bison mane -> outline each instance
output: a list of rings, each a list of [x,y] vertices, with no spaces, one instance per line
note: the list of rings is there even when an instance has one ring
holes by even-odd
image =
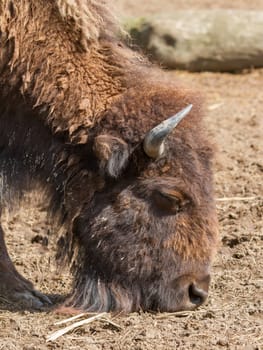
[[[116,29],[117,23],[111,12],[107,3],[107,1],[103,0],[99,1],[93,0],[87,0],[83,1],[75,0],[56,0],[57,7],[60,14],[63,19],[67,24],[71,26],[71,29],[81,35],[81,41],[85,49],[87,48],[85,41],[93,41],[103,36],[112,34],[113,29]]]

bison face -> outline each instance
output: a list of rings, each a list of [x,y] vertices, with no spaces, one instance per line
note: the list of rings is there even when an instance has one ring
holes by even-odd
[[[112,185],[96,196],[80,217],[75,220],[74,231],[83,249],[84,269],[81,273],[85,281],[91,287],[97,290],[82,299],[86,308],[97,304],[103,309],[116,309],[135,310],[139,308],[169,311],[191,309],[203,303],[207,297],[209,281],[209,268],[215,245],[215,216],[210,207],[204,205],[200,208],[191,197],[181,189],[180,184],[171,178],[157,178],[149,179],[139,178],[133,181]],[[89,299],[92,294],[95,300]]]
[[[99,165],[106,184],[100,192],[95,192],[93,199],[87,203],[80,216],[75,219],[73,227],[74,235],[81,250],[78,274],[79,278],[75,287],[74,300],[75,306],[90,310],[118,310],[123,309],[127,311],[142,309],[147,310],[175,311],[195,308],[206,300],[210,278],[209,269],[217,242],[217,224],[212,195],[211,180],[208,157],[204,150],[194,149],[191,145],[178,142],[178,148],[174,150],[175,139],[171,136],[166,144],[167,152],[161,152],[156,160],[148,157],[142,147],[131,155],[126,143],[118,138],[102,135],[95,140],[94,150],[99,160]],[[160,138],[156,144],[162,145]],[[141,162],[143,166],[137,166]],[[112,179],[118,175],[118,179]]]

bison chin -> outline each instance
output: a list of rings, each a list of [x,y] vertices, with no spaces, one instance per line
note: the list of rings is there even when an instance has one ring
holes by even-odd
[[[111,311],[116,312],[120,311],[127,312],[137,311],[141,310],[146,311],[152,310],[153,311],[170,312],[186,310],[192,310],[203,304],[207,297],[210,278],[209,274],[198,281],[193,282],[193,277],[189,275],[178,278],[168,285],[160,281],[147,285],[147,282],[142,282],[141,285],[135,284],[125,287],[113,282],[102,282],[98,277],[89,275],[84,277],[82,276],[78,281],[71,296],[67,300],[65,305],[77,309],[84,310],[90,312],[107,312]]]
[[[134,291],[134,294],[132,291],[128,291],[114,283],[102,282],[99,277],[93,276],[83,276],[82,276],[75,285],[74,290],[70,297],[66,300],[65,305],[71,307],[78,309],[84,310],[89,312],[118,311],[130,312],[138,308],[139,304],[139,295],[138,291]]]

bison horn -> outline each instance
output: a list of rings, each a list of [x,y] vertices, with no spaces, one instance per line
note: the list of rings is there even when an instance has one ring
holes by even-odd
[[[191,104],[173,116],[165,120],[161,123],[149,131],[145,136],[143,145],[145,153],[152,158],[158,158],[163,154],[164,150],[164,140],[172,131],[185,116],[189,113],[192,108],[192,104]]]

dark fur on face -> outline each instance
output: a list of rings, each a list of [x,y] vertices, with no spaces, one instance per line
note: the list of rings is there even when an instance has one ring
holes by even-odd
[[[14,0],[12,9],[4,12],[6,1],[0,3],[1,29],[2,34],[0,64],[0,155],[2,180],[2,203],[17,200],[17,194],[28,188],[31,182],[27,180],[33,178],[49,191],[51,215],[59,212],[66,232],[58,241],[58,256],[62,258],[68,257],[74,276],[73,292],[65,304],[91,311],[127,310],[132,311],[139,309],[169,311],[194,308],[202,302],[208,290],[211,263],[217,247],[218,235],[212,184],[212,162],[213,150],[202,129],[200,97],[166,78],[164,73],[153,67],[138,55],[133,53],[105,30],[97,30],[96,19],[89,31],[67,22],[63,13],[70,13],[74,20],[74,10],[63,7],[67,0],[28,2]],[[194,106],[190,113],[166,139],[164,154],[158,159],[151,159],[143,151],[143,141],[147,132],[165,119],[175,114],[190,103]],[[103,7],[96,8],[93,0],[84,2],[106,23],[99,15]],[[79,33],[84,35],[85,45],[80,48]]]

